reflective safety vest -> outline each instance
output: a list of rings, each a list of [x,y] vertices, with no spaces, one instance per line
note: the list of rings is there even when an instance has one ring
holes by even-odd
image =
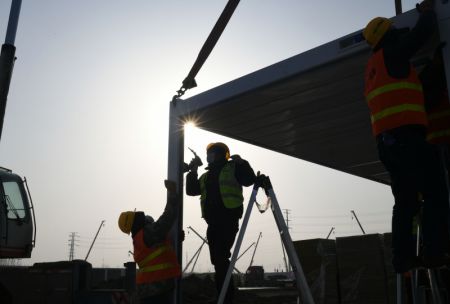
[[[235,177],[235,162],[227,162],[222,169],[219,175],[219,185],[222,201],[225,207],[230,209],[240,207],[243,203],[244,198],[242,192],[242,186],[238,182]],[[204,217],[204,208],[206,201],[207,194],[206,189],[206,181],[208,177],[208,172],[206,172],[199,178],[201,194],[200,198],[202,211],[202,217]]]
[[[427,119],[424,107],[424,98],[421,83],[413,66],[411,65],[408,77],[401,79],[394,78],[389,75],[384,62],[384,53],[382,49],[372,55],[366,67],[365,76],[365,96],[370,110],[373,135],[375,136],[381,133],[401,126],[413,124],[427,125]]]
[[[168,239],[164,242],[151,247],[147,247],[144,242],[143,235],[143,228],[135,236],[133,239],[134,253],[134,261],[138,264],[139,268],[137,272],[136,281],[137,284],[145,284],[177,277],[181,276],[181,271],[175,252],[172,247],[170,242]]]
[[[429,143],[436,144],[450,144],[450,103],[448,94],[448,90],[442,94],[442,96],[437,105],[428,111],[428,119],[429,123],[427,133],[427,139]]]

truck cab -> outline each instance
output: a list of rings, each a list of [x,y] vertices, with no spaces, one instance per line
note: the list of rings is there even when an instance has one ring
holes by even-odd
[[[0,167],[0,258],[30,258],[32,250],[35,244],[36,229],[35,222],[34,211],[26,180],[22,178],[8,169]]]

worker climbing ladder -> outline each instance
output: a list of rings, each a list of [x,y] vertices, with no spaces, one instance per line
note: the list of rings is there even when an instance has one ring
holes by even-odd
[[[258,174],[257,181],[255,182],[251,196],[249,200],[245,215],[241,227],[239,234],[227,273],[219,297],[218,304],[222,304],[230,282],[231,275],[237,259],[253,206],[256,202],[256,198],[259,188],[263,188],[270,200],[272,213],[273,213],[282,241],[285,247],[294,273],[296,278],[296,283],[299,294],[299,300],[301,297],[301,303],[308,304],[314,304],[311,292],[308,285],[301,265],[297,255],[291,238],[276,197],[271,184],[269,177]]]

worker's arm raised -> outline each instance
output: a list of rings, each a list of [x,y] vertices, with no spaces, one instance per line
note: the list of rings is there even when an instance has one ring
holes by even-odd
[[[156,222],[152,223],[146,223],[144,227],[144,241],[147,246],[151,246],[164,240],[173,225],[176,218],[179,200],[176,191],[176,182],[165,180],[165,186],[167,190],[168,197],[165,209],[163,213]]]
[[[395,49],[396,54],[408,60],[412,58],[420,48],[422,48],[432,35],[437,29],[437,22],[436,15],[433,9],[433,1],[426,0],[417,6],[417,10],[419,11],[420,15],[416,25],[412,28],[410,32],[401,37]]]

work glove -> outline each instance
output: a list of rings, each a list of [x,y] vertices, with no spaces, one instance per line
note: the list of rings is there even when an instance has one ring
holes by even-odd
[[[189,172],[190,170],[189,165],[188,164],[184,162],[183,165],[183,173]]]
[[[418,13],[422,13],[429,10],[433,10],[434,8],[434,0],[425,0],[420,3],[416,4],[416,9],[420,12]]]
[[[168,180],[164,180],[164,183],[168,193],[174,195],[176,194],[176,183],[174,181]]]
[[[241,164],[245,162],[244,161],[238,154],[234,154],[236,155],[232,155],[230,158],[237,164]]]
[[[264,189],[266,188],[268,179],[266,175],[262,174],[259,174],[259,171],[258,174],[255,179],[255,184],[263,188]]]
[[[198,169],[198,165],[194,164],[190,166],[190,172],[194,172],[197,173]]]

